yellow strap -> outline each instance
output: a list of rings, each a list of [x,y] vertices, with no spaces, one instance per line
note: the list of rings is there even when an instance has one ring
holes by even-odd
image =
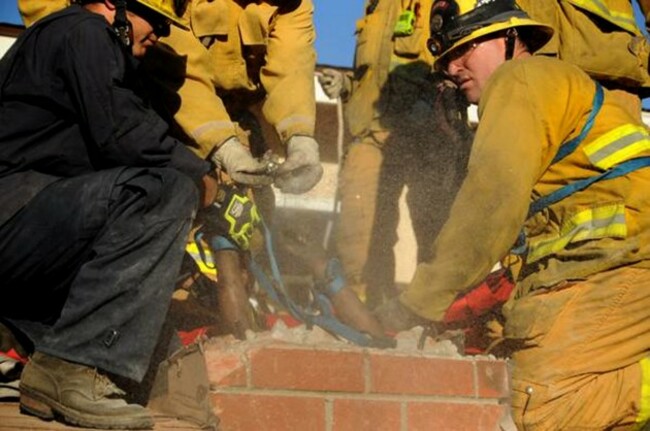
[[[621,203],[591,208],[581,211],[562,224],[559,235],[555,235],[551,238],[547,238],[531,241],[527,261],[533,262],[564,249],[569,244],[573,242],[610,237],[617,238],[627,238],[627,228],[625,218],[625,205]]]
[[[650,357],[645,357],[640,362],[642,380],[641,385],[641,393],[639,414],[637,416],[636,423],[640,425],[639,430],[642,425],[650,421]]]
[[[203,247],[203,251],[206,262],[205,263],[203,259],[197,245],[194,241],[191,241],[186,244],[186,251],[193,259],[197,264],[201,272],[205,275],[214,280],[216,280],[217,274],[217,270],[211,253],[208,247],[206,246]]]
[[[650,140],[647,130],[641,126],[631,124],[627,124],[616,128],[607,133],[585,146],[584,150],[591,163],[600,168],[606,170],[623,162],[631,159],[650,150]]]

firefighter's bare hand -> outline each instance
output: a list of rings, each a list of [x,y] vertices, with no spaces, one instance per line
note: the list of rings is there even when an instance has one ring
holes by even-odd
[[[340,97],[345,99],[349,93],[350,89],[350,85],[349,78],[343,73],[334,69],[323,69],[318,77],[319,82],[324,93],[331,99],[336,99]]]
[[[226,171],[233,181],[240,184],[252,186],[261,186],[271,184],[273,180],[267,171],[267,164],[257,160],[253,157],[248,149],[242,145],[238,138],[231,137],[219,147],[212,157],[212,161],[220,168]]]
[[[322,178],[323,172],[319,157],[319,148],[318,144],[314,138],[306,136],[295,135],[289,139],[287,146],[287,156],[286,161],[279,166],[276,172],[275,184],[283,193],[300,194],[304,193],[312,189]]]
[[[386,332],[399,332],[407,330],[417,326],[422,326],[430,322],[429,321],[417,315],[400,302],[398,298],[394,298],[374,309],[373,314],[383,327]]]
[[[383,328],[379,322],[370,312],[360,300],[354,291],[350,287],[345,287],[334,294],[330,295],[330,299],[336,311],[337,315],[343,323],[347,324],[360,331],[368,334],[376,338],[383,338],[385,335]]]

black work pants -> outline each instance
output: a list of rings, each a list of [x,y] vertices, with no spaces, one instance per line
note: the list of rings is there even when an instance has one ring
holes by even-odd
[[[0,315],[31,339],[35,349],[61,358],[95,367],[139,382],[144,376],[166,315],[184,251],[184,245],[198,201],[197,188],[187,176],[175,170],[164,168],[121,168],[60,180],[46,187],[10,220],[0,227]]]

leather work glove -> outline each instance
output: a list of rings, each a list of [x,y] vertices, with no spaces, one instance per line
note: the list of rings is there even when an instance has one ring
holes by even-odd
[[[276,173],[275,184],[283,193],[301,194],[306,192],[313,188],[320,180],[323,174],[323,169],[320,163],[318,144],[313,137],[295,135],[289,139],[287,146],[287,159],[277,169]]]
[[[386,332],[399,332],[407,330],[417,326],[423,326],[431,322],[430,321],[419,316],[414,313],[408,308],[400,302],[398,298],[396,297],[381,305],[374,310],[373,314],[383,327]]]
[[[351,88],[351,83],[349,77],[343,73],[334,69],[323,69],[321,74],[318,76],[318,80],[324,93],[331,99],[343,98],[344,99],[348,96]]]
[[[212,156],[211,160],[220,168],[225,170],[232,179],[237,183],[252,186],[260,186],[272,184],[272,177],[268,174],[266,163],[258,161],[250,154],[249,150],[240,143],[239,138],[232,137],[222,144]]]

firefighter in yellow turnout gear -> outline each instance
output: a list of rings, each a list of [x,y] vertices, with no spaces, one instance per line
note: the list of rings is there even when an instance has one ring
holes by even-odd
[[[286,152],[286,162],[277,170],[275,184],[283,191],[289,193],[304,193],[313,187],[322,176],[317,142],[313,139],[315,122],[314,72],[316,57],[314,46],[313,4],[311,0],[294,0],[247,2],[243,3],[232,0],[191,0],[184,17],[191,29],[173,28],[148,55],[144,64],[155,84],[153,88],[160,106],[178,126],[178,132],[197,154],[224,168],[232,179],[239,183],[260,186],[269,182],[263,174],[265,166],[256,162],[242,152],[242,147],[250,147],[256,156],[262,155],[270,142],[277,139],[281,144],[279,151]],[[70,5],[70,0],[17,0],[25,25],[30,25],[47,14]],[[275,131],[276,136],[262,136],[259,121]]]
[[[184,16],[190,30],[173,28],[148,55],[143,64],[154,84],[151,89],[158,106],[167,114],[167,119],[176,124],[177,134],[200,156],[210,160],[228,174],[223,181],[256,186],[255,199],[269,222],[274,200],[270,188],[262,187],[270,182],[264,164],[252,158],[250,152],[260,158],[275,139],[280,145],[273,150],[286,153],[286,160],[276,172],[275,183],[283,192],[302,193],[312,188],[322,176],[317,143],[314,139],[315,107],[313,78],[315,65],[313,11],[312,0],[243,2],[231,0],[192,0]],[[244,296],[233,294],[243,291],[246,277],[239,276],[247,248],[234,245],[212,251],[212,257],[221,264],[218,279],[223,286],[218,291],[230,291],[229,298],[239,298],[236,308],[246,307]],[[68,1],[50,0],[18,0],[24,21],[29,25],[46,13],[67,6]],[[249,329],[251,324],[232,321],[227,326]],[[195,240],[191,239],[187,249],[191,253]],[[205,234],[204,240],[211,245],[215,242]],[[231,274],[226,268],[234,268]]]
[[[72,1],[68,0],[39,0],[35,1],[27,0],[18,0],[18,6],[22,19],[26,26],[30,26],[38,20],[52,13],[60,10],[70,5]]]
[[[190,23],[191,31],[172,31],[169,37],[162,40],[163,48],[153,52],[147,63],[153,77],[160,85],[158,94],[163,98],[164,105],[202,156],[208,157],[216,148],[238,139],[246,144],[250,135],[250,149],[259,157],[273,139],[279,140],[287,154],[287,162],[279,169],[276,184],[281,190],[291,193],[302,193],[312,188],[323,174],[319,161],[318,145],[314,139],[315,105],[313,77],[315,65],[313,7],[311,0],[284,1],[238,2],[231,0],[193,0],[186,15]],[[160,65],[170,62],[185,71],[183,80],[176,75],[165,76],[159,73]],[[256,122],[251,117],[271,126],[276,136],[262,135]]]
[[[635,115],[640,115],[641,107],[641,97],[647,97],[650,86],[650,75],[648,71],[648,59],[650,48],[648,41],[636,24],[633,3],[637,3],[644,16],[648,17],[650,10],[650,2],[646,0],[518,0],[517,2],[534,20],[550,25],[556,31],[551,39],[537,54],[553,56],[575,64],[612,91]]]
[[[168,113],[169,119],[178,125],[186,139],[199,155],[213,160],[219,166],[223,165],[217,156],[223,147],[232,146],[236,148],[247,147],[255,157],[261,157],[275,139],[280,145],[273,150],[286,153],[286,162],[276,171],[275,184],[285,193],[303,193],[312,188],[321,178],[318,144],[314,139],[315,107],[313,75],[315,66],[313,8],[311,0],[283,1],[239,2],[232,0],[192,0],[185,17],[190,23],[190,31],[172,31],[148,57],[144,65],[156,84],[153,90]],[[204,238],[210,246],[217,269],[219,315],[226,328],[240,338],[244,338],[246,329],[255,329],[256,325],[249,313],[247,296],[251,277],[247,270],[248,244],[240,244],[233,235],[225,235],[231,242],[215,237],[215,229],[206,229]],[[252,182],[256,202],[267,223],[271,223],[273,191]],[[231,175],[226,162],[227,182],[251,184],[244,165],[244,176]],[[163,71],[176,69],[161,65],[175,64],[180,72],[165,75]]]
[[[326,69],[320,81],[326,94],[332,98],[341,97],[344,103],[346,124],[355,140],[347,149],[339,179],[341,210],[336,232],[336,246],[349,286],[373,308],[395,294],[395,257],[393,249],[397,241],[397,229],[399,218],[399,199],[404,189],[408,187],[407,202],[418,248],[418,262],[426,258],[429,245],[444,221],[449,204],[462,174],[464,158],[471,142],[469,130],[460,113],[466,106],[456,103],[455,89],[443,85],[445,98],[435,84],[443,80],[431,73],[434,57],[425,49],[429,31],[429,12],[432,0],[367,0],[365,4],[365,15],[357,21],[354,72],[348,74]],[[445,112],[457,116],[457,130],[447,131],[441,126]],[[443,101],[450,102],[441,108]]]
[[[650,365],[650,138],[646,127],[615,98],[580,69],[562,60],[530,55],[550,39],[552,29],[529,18],[513,1],[438,0],[433,5],[431,49],[440,55],[435,66],[449,74],[471,102],[478,103],[479,123],[470,157],[468,173],[453,204],[450,216],[432,247],[432,258],[418,267],[412,283],[399,297],[376,312],[386,329],[400,330],[425,320],[440,321],[452,300],[486,277],[494,262],[518,263],[515,292],[505,307],[504,337],[512,355],[512,411],[519,430],[634,429],[650,418]]]

